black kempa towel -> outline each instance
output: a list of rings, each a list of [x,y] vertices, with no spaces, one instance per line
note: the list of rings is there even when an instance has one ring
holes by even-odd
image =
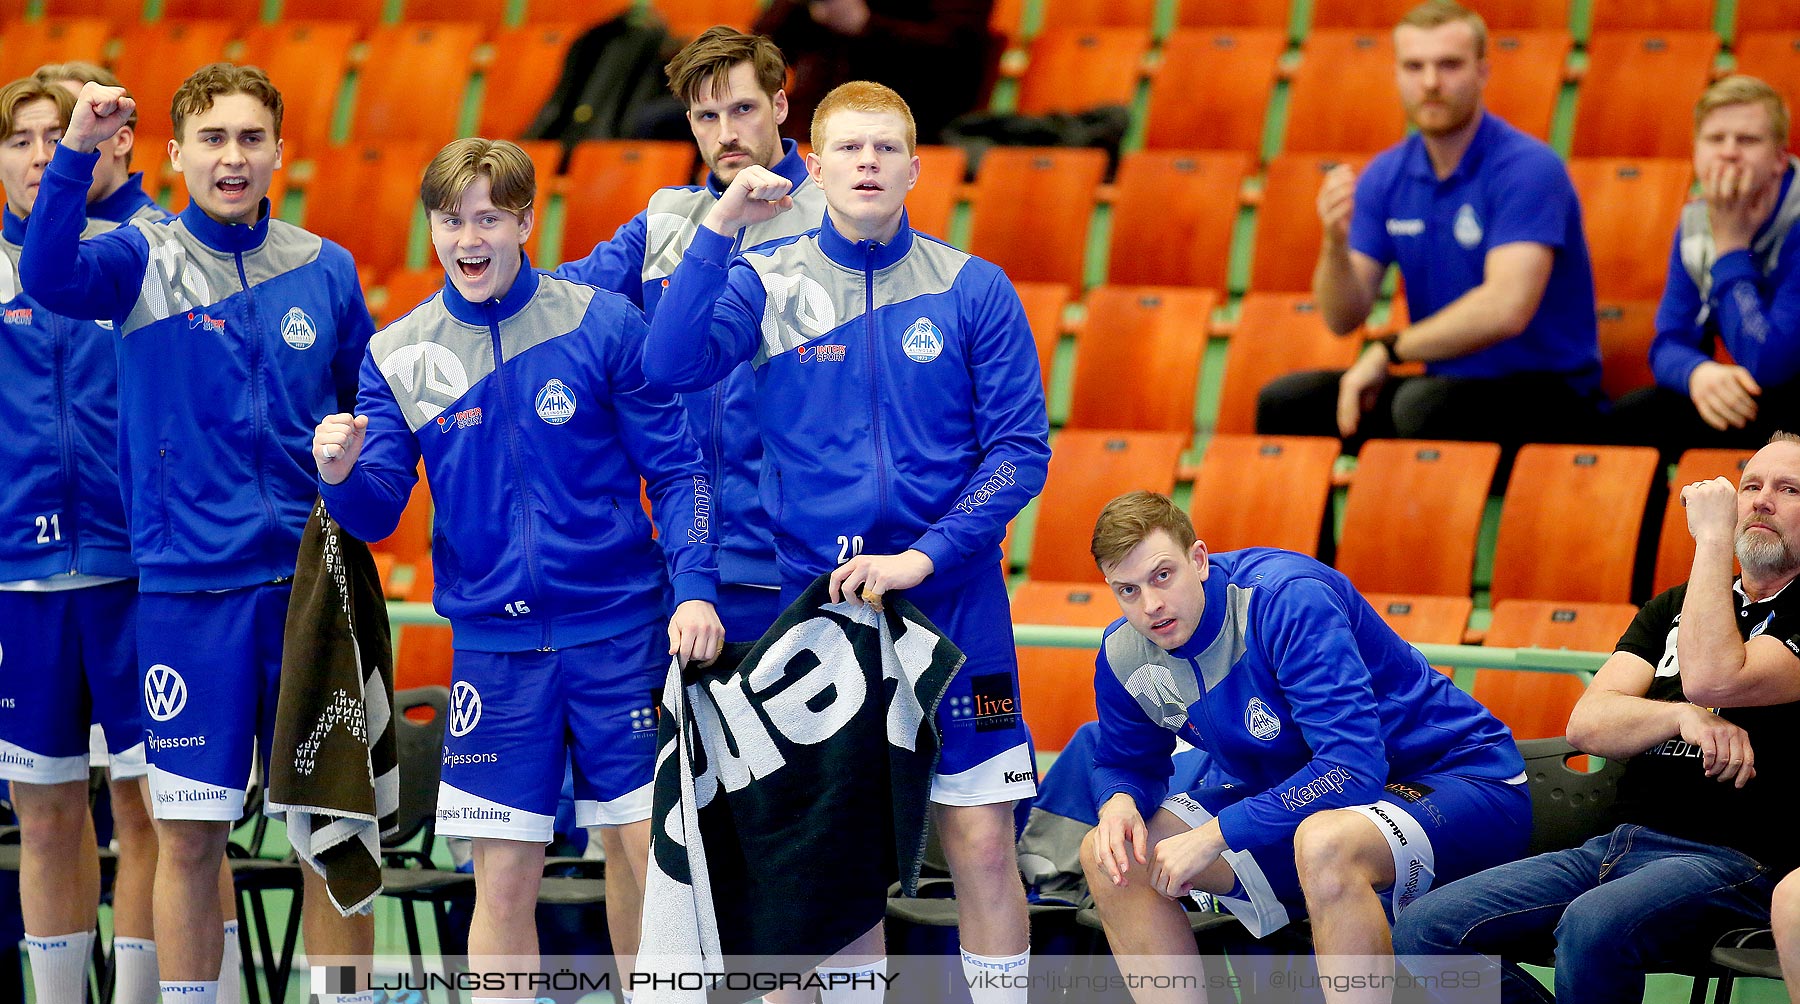
[[[883,917],[888,887],[895,881],[915,885],[927,835],[929,797],[940,743],[933,716],[964,655],[905,599],[891,600],[881,614],[860,603],[831,603],[823,576],[803,594],[755,646],[731,646],[714,666],[672,671],[663,693],[652,819],[652,848],[637,969],[644,974],[742,971],[747,955],[821,960],[846,946]],[[707,1000],[708,994],[646,986],[638,991],[639,1004]],[[748,1000],[757,994],[713,990],[713,1003]]]
[[[400,777],[393,720],[393,662],[386,603],[377,569],[367,545],[347,534],[329,517],[322,500],[316,503],[301,543],[285,630],[280,694],[269,764],[268,812],[284,815],[289,837],[299,857],[323,876],[335,907],[346,916],[367,909],[381,890],[380,837],[395,832]]]

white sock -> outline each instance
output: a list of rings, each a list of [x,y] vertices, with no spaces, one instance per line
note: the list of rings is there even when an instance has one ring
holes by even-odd
[[[223,939],[220,972],[217,984],[217,1004],[238,1004],[242,999],[242,978],[241,955],[238,937],[239,920],[226,920],[223,925]]]
[[[972,1004],[1027,1004],[1030,950],[1009,957],[992,957],[976,955],[964,949],[961,953],[964,975],[969,984]],[[1003,985],[983,984],[987,979],[1003,980]]]
[[[27,934],[26,940],[36,998],[42,1004],[83,1004],[86,998],[86,978],[94,937],[91,931],[44,937]]]
[[[880,1004],[884,1000],[886,988],[887,961],[885,957],[875,962],[861,966],[841,967],[818,966],[815,971],[824,985],[821,990],[821,1004]]]
[[[620,989],[619,993],[621,1004],[633,1004],[633,999],[634,995],[631,992]],[[590,848],[598,844],[598,838],[591,840]]]
[[[157,948],[154,940],[114,936],[113,955],[115,975],[113,1004],[157,1004],[159,985],[157,965]]]
[[[215,981],[162,981],[160,985],[162,1004],[217,1004],[219,983]]]

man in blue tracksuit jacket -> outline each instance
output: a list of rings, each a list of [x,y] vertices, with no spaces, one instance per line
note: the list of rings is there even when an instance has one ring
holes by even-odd
[[[760,164],[791,183],[795,209],[737,232],[734,251],[799,234],[818,226],[824,212],[824,193],[808,179],[806,163],[793,141],[782,139],[778,128],[786,118],[785,59],[768,38],[718,25],[702,33],[674,56],[665,69],[672,90],[686,105],[688,122],[710,174],[704,186],[667,187],[653,194],[647,207],[584,258],[561,265],[554,274],[623,294],[654,318],[667,283],[711,209],[743,167]],[[719,548],[720,591],[718,609],[729,642],[756,641],[782,609],[770,519],[758,496],[763,447],[756,414],[751,366],[744,364],[713,386],[680,396],[705,460],[714,499],[713,532]]]
[[[790,182],[759,166],[743,169],[697,231],[652,323],[644,370],[652,383],[683,391],[707,387],[747,360],[753,365],[765,449],[761,497],[773,515],[784,596],[791,597],[821,574],[830,573],[832,594],[879,601],[888,590],[902,590],[968,657],[938,715],[944,747],[931,797],[957,889],[966,973],[1021,975],[1027,958],[1024,894],[1013,859],[1011,803],[1035,791],[1033,758],[1022,717],[999,546],[1007,524],[1042,486],[1048,457],[1046,415],[1035,351],[1017,294],[999,268],[913,231],[905,223],[904,198],[918,177],[914,125],[904,100],[882,85],[853,81],[822,101],[813,121],[812,181],[824,191],[829,210],[820,228],[731,259],[737,229],[791,209]],[[976,1002],[1023,1000],[1024,989],[975,986]]]
[[[313,455],[328,510],[353,535],[376,539],[394,531],[424,460],[434,503],[435,604],[453,626],[452,709],[437,802],[439,835],[473,838],[477,895],[468,946],[478,956],[535,956],[537,893],[566,765],[573,753],[577,824],[600,827],[609,862],[607,903],[615,947],[623,959],[635,955],[644,870],[647,866],[656,728],[654,708],[672,654],[684,661],[716,658],[724,635],[712,606],[717,584],[710,492],[697,450],[674,395],[646,388],[641,363],[646,324],[625,298],[533,270],[524,256],[536,190],[531,159],[514,143],[467,137],[450,143],[430,162],[421,187],[435,251],[449,278],[443,289],[370,340],[355,414],[330,415],[316,429]],[[638,501],[639,476],[646,482],[662,530],[660,549]]]
[[[254,746],[268,748],[277,696],[283,627],[298,544],[316,493],[307,446],[317,420],[353,401],[357,365],[372,328],[350,256],[335,244],[269,217],[266,193],[280,161],[280,94],[259,69],[215,63],[191,75],[174,97],[175,159],[194,202],[177,218],[160,224],[143,221],[82,241],[85,201],[98,145],[125,123],[136,106],[122,90],[89,83],[77,99],[71,123],[45,173],[19,267],[25,290],[51,310],[112,324],[118,355],[122,477],[134,558],[140,574],[138,654],[149,729],[150,788],[162,840],[154,904],[164,990],[194,1004],[213,1004],[223,945],[216,876],[230,825],[240,814]],[[324,954],[368,952],[373,921],[337,922],[320,887],[306,918],[310,950]]]
[[[1507,728],[1397,636],[1341,574],[1305,555],[1265,547],[1209,555],[1185,513],[1159,493],[1133,492],[1110,501],[1097,520],[1092,551],[1125,616],[1108,627],[1095,664],[1101,738],[1093,755],[1100,822],[1083,845],[1083,862],[1116,955],[1193,956],[1195,944],[1176,899],[1196,889],[1216,895],[1260,938],[1302,912],[1310,914],[1322,975],[1358,956],[1392,969],[1385,907],[1399,912],[1433,885],[1518,857],[1526,848],[1532,818],[1522,762]],[[1169,792],[1170,754],[1178,736],[1209,753],[1218,767],[1240,783]]]
[[[34,981],[47,1004],[73,1004],[83,997],[99,894],[96,850],[88,833],[89,721],[103,736],[120,843],[116,909],[120,1000],[140,1004],[155,997],[155,971],[140,964],[151,933],[147,888],[154,871],[155,841],[143,804],[144,732],[135,655],[136,568],[130,558],[118,474],[117,365],[111,332],[47,310],[19,289],[17,265],[39,182],[72,111],[75,92],[38,74],[0,87],[0,184],[6,191],[0,289],[6,336],[0,343],[0,420],[15,432],[0,446],[0,507],[16,530],[0,538],[0,779],[11,782],[12,800],[21,822],[20,901]],[[135,218],[165,218],[128,167],[128,152],[107,159],[90,195],[88,234],[102,233]]]

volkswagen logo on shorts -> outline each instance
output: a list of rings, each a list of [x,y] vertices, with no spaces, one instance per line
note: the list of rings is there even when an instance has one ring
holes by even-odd
[[[154,720],[160,722],[168,721],[181,713],[188,699],[188,692],[184,679],[172,667],[162,664],[155,664],[147,670],[144,682],[144,698],[147,711]]]
[[[465,681],[457,681],[452,688],[449,730],[452,737],[462,737],[474,729],[478,723],[482,712],[482,703],[480,695],[474,686]]]

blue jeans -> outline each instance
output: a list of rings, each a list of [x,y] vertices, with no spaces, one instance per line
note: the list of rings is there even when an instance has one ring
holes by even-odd
[[[1647,974],[1704,961],[1718,936],[1732,928],[1768,925],[1774,877],[1768,868],[1738,851],[1676,838],[1640,826],[1623,825],[1576,848],[1543,854],[1496,867],[1433,889],[1401,914],[1394,930],[1395,954],[1421,956],[1472,953],[1506,957],[1501,966],[1502,1002],[1559,1002],[1584,1004],[1640,1004]],[[1555,998],[1516,963],[1546,958],[1554,950]]]

